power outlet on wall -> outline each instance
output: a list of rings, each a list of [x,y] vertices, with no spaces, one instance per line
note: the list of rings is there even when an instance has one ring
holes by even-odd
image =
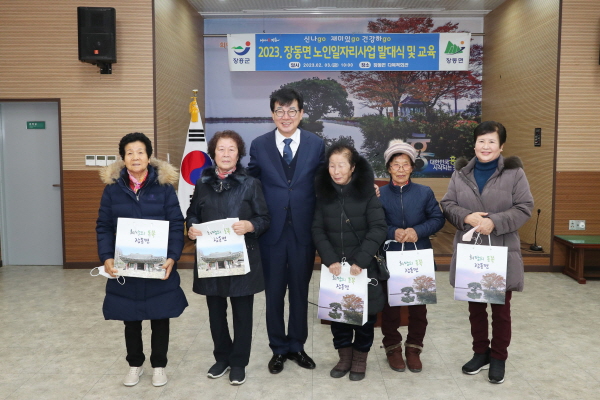
[[[585,220],[570,220],[569,223],[569,230],[585,230]]]

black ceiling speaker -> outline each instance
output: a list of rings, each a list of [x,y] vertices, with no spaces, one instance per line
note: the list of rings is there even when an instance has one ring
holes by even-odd
[[[112,63],[117,63],[116,50],[116,12],[114,8],[96,7],[78,7],[78,38],[79,60],[99,66],[101,74],[108,74],[112,73]]]

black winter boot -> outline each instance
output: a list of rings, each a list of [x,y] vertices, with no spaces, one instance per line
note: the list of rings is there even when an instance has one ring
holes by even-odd
[[[478,353],[474,353],[473,358],[462,367],[462,372],[466,374],[473,375],[479,373],[483,369],[488,369],[490,362],[490,349],[488,348],[486,352],[482,354]]]

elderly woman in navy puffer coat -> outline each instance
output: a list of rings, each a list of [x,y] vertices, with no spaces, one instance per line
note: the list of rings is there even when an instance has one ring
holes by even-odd
[[[380,198],[385,214],[388,227],[386,240],[396,240],[388,245],[387,250],[398,251],[402,249],[401,243],[404,243],[404,250],[427,249],[433,248],[429,237],[439,231],[445,225],[445,219],[431,188],[412,182],[410,178],[415,166],[416,152],[413,146],[400,140],[392,140],[384,154],[387,170],[390,176],[390,183],[380,189]],[[402,336],[398,330],[400,326],[400,315],[398,307],[392,307],[386,302],[382,315],[382,323],[383,343],[390,368],[401,373],[407,366],[411,372],[419,372],[423,369],[420,357],[427,325],[427,309],[425,304],[409,306],[408,332],[405,344],[406,364],[402,356]],[[387,293],[387,282],[383,281],[383,287]]]
[[[150,158],[152,154],[152,143],[143,133],[130,133],[122,138],[119,144],[119,151],[122,161],[112,164],[101,171],[101,178],[106,185],[102,197],[96,229],[99,256],[106,272],[114,277],[117,271],[114,267],[116,229],[118,217],[169,221],[167,259],[162,266],[166,271],[164,280],[127,277],[123,286],[114,279],[108,279],[103,309],[105,319],[124,321],[127,358],[130,369],[123,382],[125,386],[135,386],[143,372],[144,356],[142,338],[142,320],[149,320],[152,329],[150,362],[154,370],[152,381],[153,386],[163,386],[168,382],[164,370],[166,366],[169,340],[169,319],[180,316],[188,304],[180,285],[180,278],[177,272],[176,263],[183,249],[183,217],[173,185],[178,179],[177,170],[168,163]]]

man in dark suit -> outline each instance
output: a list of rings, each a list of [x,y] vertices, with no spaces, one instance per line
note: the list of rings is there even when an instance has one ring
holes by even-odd
[[[271,220],[270,229],[259,238],[265,282],[267,332],[273,355],[268,365],[269,371],[274,374],[281,372],[287,359],[293,360],[302,368],[315,369],[315,362],[304,352],[304,344],[308,336],[307,313],[308,290],[314,264],[315,248],[312,240],[311,229],[315,204],[314,180],[316,171],[324,162],[324,141],[314,134],[298,128],[303,116],[303,97],[293,89],[284,88],[273,93],[269,101],[276,129],[252,140],[250,151],[249,174],[261,180]],[[286,289],[289,289],[289,316],[287,334],[284,319]]]

